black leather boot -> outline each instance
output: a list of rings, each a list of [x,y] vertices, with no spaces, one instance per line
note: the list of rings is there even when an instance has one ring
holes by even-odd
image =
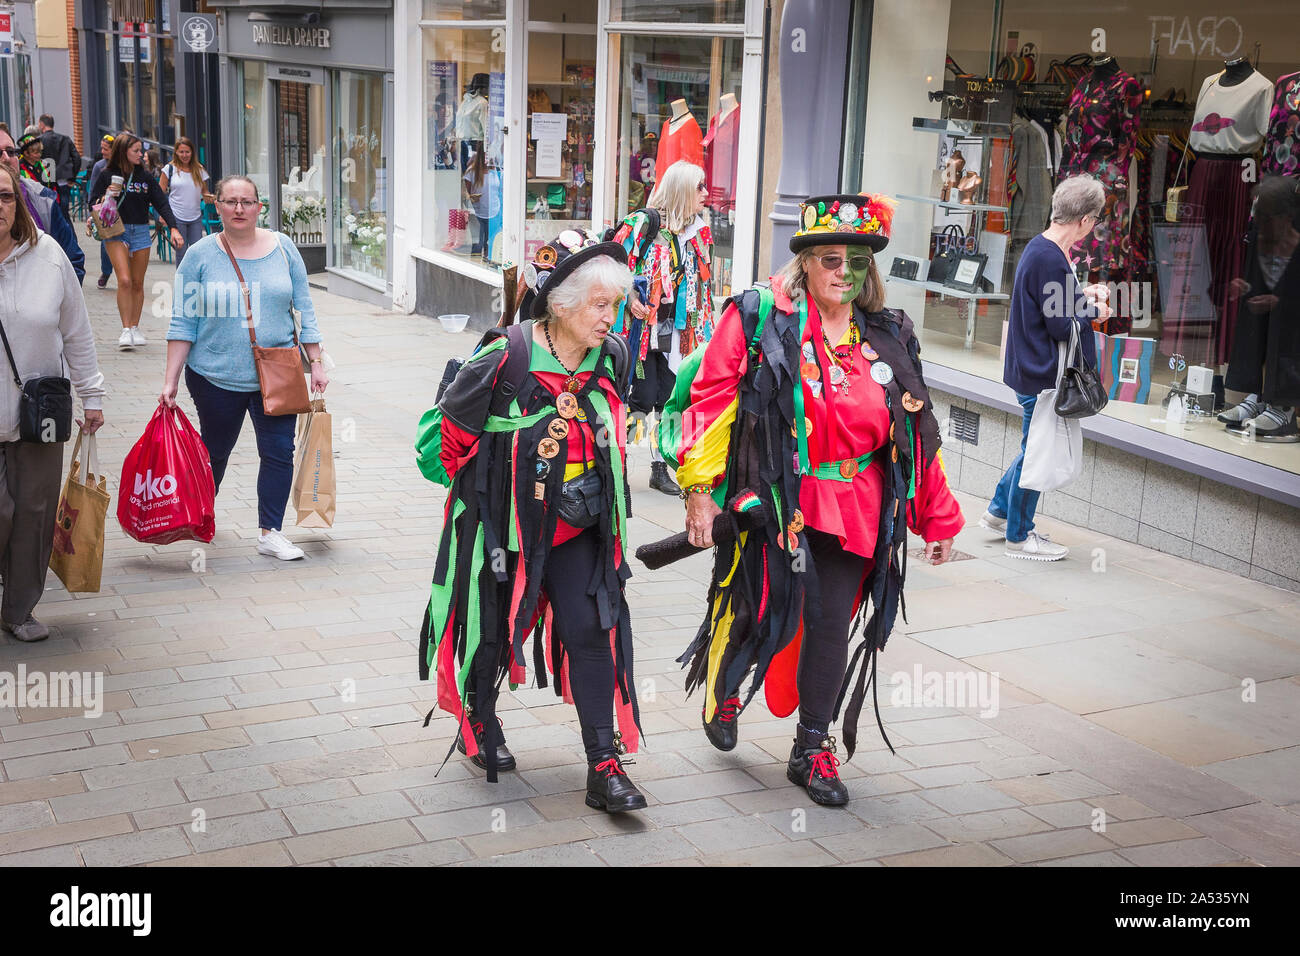
[[[716,748],[722,751],[731,751],[736,747],[738,740],[738,719],[741,703],[739,697],[732,697],[725,700],[717,709],[712,720],[703,721],[704,730],[709,741]]]
[[[668,471],[666,461],[651,461],[651,477],[649,483],[650,488],[675,497],[679,496],[682,491]]]
[[[818,804],[830,806],[842,806],[849,801],[848,791],[839,777],[837,769],[839,761],[834,755],[836,748],[834,738],[822,733],[808,730],[798,724],[795,741],[787,767],[787,777],[793,782],[806,789],[811,799]]]
[[[480,721],[470,723],[478,750],[471,760],[480,769],[487,770],[487,762],[483,748],[484,724]],[[506,746],[502,735],[502,741],[496,750],[497,758],[496,764],[499,771],[508,771],[516,769],[516,760]],[[456,748],[462,754],[466,754],[467,750],[462,733],[457,739]],[[469,720],[473,721],[473,715],[467,715]]]
[[[591,807],[613,813],[644,809],[647,805],[646,799],[629,779],[618,758],[613,756],[589,765],[585,803]]]

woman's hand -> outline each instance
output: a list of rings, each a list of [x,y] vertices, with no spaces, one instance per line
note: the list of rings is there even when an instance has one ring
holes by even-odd
[[[99,409],[86,409],[84,412],[84,421],[80,420],[77,423],[80,427],[83,434],[94,434],[104,423],[103,411]]]
[[[714,518],[721,513],[721,509],[708,493],[690,493],[687,499],[685,524],[689,542],[694,546],[700,548],[709,548],[714,545],[712,530]]]
[[[649,315],[650,309],[648,305],[640,302],[638,298],[634,297],[629,300],[629,308],[634,318],[638,320],[643,320]]]
[[[1249,282],[1243,278],[1238,277],[1231,280],[1228,286],[1228,297],[1230,301],[1234,301],[1249,292],[1251,286]]]
[[[1245,301],[1252,312],[1259,313],[1269,312],[1277,305],[1280,300],[1276,295],[1270,294],[1255,295]]]
[[[930,564],[937,566],[950,560],[953,543],[952,537],[935,542],[927,543],[925,552]]]
[[[159,396],[159,402],[169,408],[175,408],[179,382],[169,382],[165,381],[163,388]]]
[[[321,362],[313,362],[311,366],[311,392],[318,392],[323,394],[329,382],[329,377]]]
[[[173,228],[170,231],[170,244],[174,250],[179,250],[184,243],[184,237],[177,229]]]

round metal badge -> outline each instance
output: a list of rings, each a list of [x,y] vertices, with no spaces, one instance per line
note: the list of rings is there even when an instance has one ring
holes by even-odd
[[[858,207],[852,203],[841,203],[838,212],[838,217],[841,222],[850,224],[858,218],[859,212]]]
[[[561,232],[557,238],[560,243],[566,247],[570,253],[578,251],[582,247],[583,237],[575,230],[569,229]]]
[[[871,367],[870,375],[874,381],[883,386],[888,384],[893,380],[894,376],[892,368],[885,362],[875,362]]]
[[[861,355],[868,361],[875,362],[879,357],[878,352],[872,348],[869,342],[864,341],[861,346]]]
[[[801,511],[796,509],[793,513],[787,527],[789,531],[796,534],[804,529],[805,525],[804,518]]]
[[[538,454],[545,459],[550,459],[555,457],[559,451],[559,444],[553,439],[548,437],[541,440],[538,446]]]
[[[902,404],[905,410],[909,412],[916,412],[921,410],[924,406],[924,402],[912,396],[910,392],[904,392],[902,399]]]
[[[556,406],[558,414],[565,419],[571,419],[575,417],[580,409],[577,398],[571,393],[566,391],[560,393],[556,399]]]
[[[816,381],[820,380],[820,371],[817,365],[810,361],[802,364],[800,370],[801,378],[807,381]]]
[[[858,472],[860,468],[858,461],[855,459],[847,459],[841,462],[839,469],[840,474],[843,478],[848,479],[854,477]]]
[[[550,462],[546,458],[541,458],[535,462],[535,478],[540,481],[545,479],[549,475],[551,468]]]
[[[811,341],[803,343],[802,352],[803,361],[810,363],[815,361],[815,352],[813,343]]]
[[[842,385],[846,377],[845,373],[841,367],[837,365],[832,365],[829,372],[829,381],[834,386]]]
[[[551,438],[558,441],[567,437],[569,430],[569,424],[564,418],[557,418],[552,420],[548,425],[548,433]]]

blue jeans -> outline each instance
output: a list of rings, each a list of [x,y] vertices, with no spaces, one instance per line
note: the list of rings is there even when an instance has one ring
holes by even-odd
[[[189,248],[200,239],[204,237],[204,229],[202,217],[189,222],[181,220],[177,220],[177,227],[183,238],[183,245],[176,252],[176,267],[179,268]]]
[[[1023,542],[1034,527],[1033,519],[1041,492],[1021,488],[1019,484],[1030,423],[1038,395],[1025,395],[1017,393],[1016,397],[1023,410],[1021,450],[1000,481],[988,509],[992,515],[1007,519],[1006,540],[1013,543]]]
[[[111,264],[107,250],[107,240],[101,241],[100,256],[100,275],[104,277],[111,277],[114,271]]]
[[[259,527],[265,530],[280,530],[292,482],[295,435],[297,415],[270,416],[263,412],[261,392],[232,391],[219,387],[187,366],[185,370],[186,385],[198,413],[201,437],[208,451],[218,492],[246,413],[252,418],[260,462],[257,484]]]

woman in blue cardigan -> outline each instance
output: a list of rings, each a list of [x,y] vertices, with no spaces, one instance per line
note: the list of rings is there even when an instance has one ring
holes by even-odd
[[[1003,476],[979,526],[1005,539],[1007,556],[1042,561],[1063,560],[1069,550],[1034,531],[1034,517],[1040,493],[1019,486],[1030,422],[1040,391],[1057,387],[1058,343],[1070,341],[1071,324],[1078,322],[1082,356],[1093,369],[1097,364],[1092,324],[1110,317],[1104,286],[1079,287],[1070,256],[1071,248],[1091,233],[1105,209],[1105,191],[1099,180],[1085,175],[1062,180],[1053,194],[1051,222],[1045,231],[1029,241],[1016,269],[1011,300],[1003,381],[1014,391],[1023,411],[1021,451]]]
[[[210,457],[218,491],[246,414],[252,418],[260,461],[258,481],[259,552],[283,560],[301,559],[305,553],[287,539],[280,530],[291,486],[296,419],[294,414],[274,416],[265,413],[236,273],[219,239],[224,236],[250,288],[259,346],[283,347],[292,345],[294,325],[291,307],[301,312],[301,339],[311,363],[311,391],[323,393],[329,381],[321,360],[321,339],[309,293],[307,273],[299,251],[285,235],[256,226],[262,203],[252,180],[234,174],[218,183],[216,206],[222,222],[222,233],[204,237],[191,247],[176,273],[165,380],[159,401],[174,408],[182,369],[199,418],[201,435]]]

